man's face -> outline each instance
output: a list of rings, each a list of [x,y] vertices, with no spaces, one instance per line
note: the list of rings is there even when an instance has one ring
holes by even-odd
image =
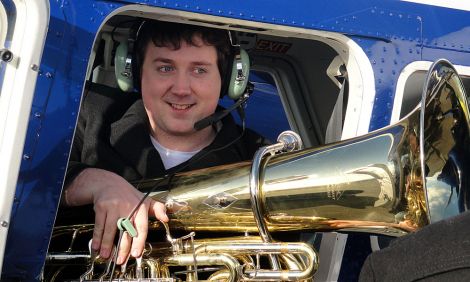
[[[221,87],[221,79],[217,63],[217,52],[214,46],[206,45],[199,37],[195,37],[193,41],[196,46],[189,45],[183,41],[180,49],[176,50],[166,47],[156,47],[152,41],[148,43],[142,68],[142,76],[141,85],[143,101],[151,125],[152,135],[158,138],[161,134],[171,136],[190,136],[197,131],[192,128],[196,122],[214,113],[217,106]]]

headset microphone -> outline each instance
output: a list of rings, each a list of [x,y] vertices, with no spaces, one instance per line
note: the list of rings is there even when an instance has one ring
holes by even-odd
[[[247,84],[246,91],[232,106],[228,108],[221,111],[216,112],[213,114],[207,117],[200,120],[194,124],[194,129],[199,130],[206,128],[206,127],[214,124],[222,119],[234,110],[240,107],[243,107],[243,105],[248,99],[252,93],[254,88],[252,84],[253,83],[248,82]]]

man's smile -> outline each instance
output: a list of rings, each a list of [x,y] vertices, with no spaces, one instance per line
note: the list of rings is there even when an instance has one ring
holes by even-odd
[[[185,110],[193,106],[195,104],[180,104],[168,103],[173,109],[180,110]]]

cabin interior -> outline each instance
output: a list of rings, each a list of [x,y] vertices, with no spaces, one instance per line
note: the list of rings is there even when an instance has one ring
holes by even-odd
[[[242,48],[249,53],[251,68],[249,80],[254,84],[254,92],[246,104],[247,126],[275,141],[279,133],[285,130],[292,129],[300,134],[306,146],[316,146],[341,139],[341,130],[327,138],[326,133],[329,127],[338,126],[342,127],[344,120],[348,98],[347,64],[340,57],[338,47],[327,43],[330,39],[313,36],[308,37],[279,30],[269,30],[263,27],[245,26],[235,23],[214,22],[190,18],[163,16],[149,14],[145,16],[157,19],[225,29],[235,33]],[[93,83],[106,85],[118,89],[114,67],[114,52],[119,43],[128,40],[131,27],[136,20],[133,15],[121,14],[111,18],[104,24],[96,39],[90,61],[88,79]],[[333,109],[338,102],[340,91],[342,94],[341,109],[336,109],[336,116],[339,116],[340,122],[332,120]],[[231,102],[227,97],[220,102],[227,107]]]

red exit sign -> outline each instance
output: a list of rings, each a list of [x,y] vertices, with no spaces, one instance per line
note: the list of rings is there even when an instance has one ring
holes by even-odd
[[[290,43],[280,42],[261,39],[257,41],[256,46],[256,50],[273,52],[278,53],[286,53],[290,48],[292,44]]]

